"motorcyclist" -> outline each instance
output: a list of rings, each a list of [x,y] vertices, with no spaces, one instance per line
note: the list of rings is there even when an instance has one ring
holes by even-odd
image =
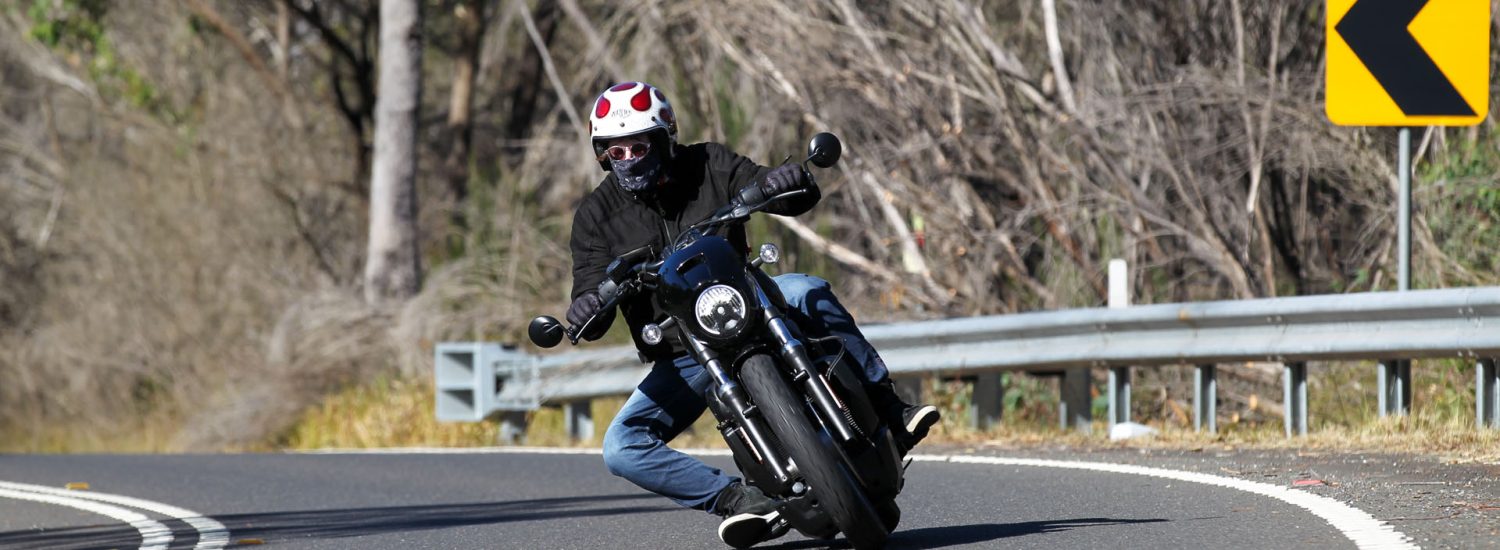
[[[803,188],[811,192],[779,201],[765,210],[775,214],[793,216],[810,210],[821,196],[800,165],[786,164],[772,169],[761,166],[717,143],[678,144],[676,116],[662,91],[642,82],[625,82],[610,87],[597,97],[590,115],[591,141],[605,179],[577,207],[572,228],[573,284],[567,320],[578,327],[597,314],[602,314],[582,337],[591,341],[605,334],[616,312],[601,310],[603,302],[596,290],[609,263],[617,256],[649,244],[662,251],[686,228],[705,218],[747,186],[760,185],[766,197]],[[712,378],[672,337],[652,346],[641,339],[640,328],[663,317],[649,296],[640,296],[619,305],[640,353],[655,364],[608,427],[604,440],[604,461],[612,473],[681,504],[725,517],[718,529],[722,541],[741,548],[784,533],[771,531],[777,519],[774,500],[733,476],[665,445],[703,414]],[[810,334],[840,336],[850,356],[863,368],[868,394],[893,430],[903,454],[922,439],[940,417],[935,406],[905,404],[894,392],[883,362],[822,278],[793,273],[773,277],[789,308],[787,315]],[[727,237],[743,253],[749,252],[743,227],[735,226]]]

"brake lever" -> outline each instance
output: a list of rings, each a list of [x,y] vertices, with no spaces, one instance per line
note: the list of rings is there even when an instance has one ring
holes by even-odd
[[[770,204],[777,201],[791,198],[811,193],[811,189],[805,188],[796,189],[782,193],[766,199],[752,208],[753,211],[758,211]]]
[[[566,333],[571,343],[577,345],[579,339],[594,322],[606,312],[613,310],[624,297],[635,294],[638,289],[636,283],[628,282],[616,286],[610,281],[606,280],[601,286],[609,285],[614,290],[605,301],[596,314],[592,316],[581,326],[570,327]]]

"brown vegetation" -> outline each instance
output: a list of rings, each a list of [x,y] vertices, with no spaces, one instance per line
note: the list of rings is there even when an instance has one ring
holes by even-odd
[[[171,426],[173,449],[255,444],[280,433],[309,405],[334,388],[384,372],[424,373],[435,340],[516,339],[531,314],[564,306],[567,220],[573,204],[599,180],[577,109],[613,80],[642,79],[668,90],[689,141],[719,140],[763,163],[777,162],[816,130],[833,130],[848,144],[842,167],[822,175],[826,198],[814,215],[758,225],[758,236],[786,244],[788,267],[832,276],[864,319],[922,318],[1102,304],[1106,259],[1130,259],[1137,303],[1388,289],[1395,266],[1393,131],[1335,128],[1322,116],[1323,3],[1299,1],[892,1],[428,0],[418,169],[421,248],[430,271],[417,298],[387,307],[358,301],[365,246],[377,51],[374,0],[184,0],[121,8],[94,0],[42,0],[0,4],[0,428],[10,448],[117,446],[146,424]],[[1417,287],[1494,283],[1497,245],[1493,124],[1475,130],[1420,132],[1415,264]]]

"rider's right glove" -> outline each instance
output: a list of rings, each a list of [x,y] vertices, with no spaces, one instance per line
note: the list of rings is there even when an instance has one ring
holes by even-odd
[[[761,186],[764,194],[768,197],[791,191],[808,187],[810,183],[806,173],[801,166],[794,163],[788,163],[773,169],[766,175]]]
[[[596,291],[588,291],[573,301],[568,309],[566,316],[569,323],[576,327],[580,327],[600,312],[603,305],[603,301]],[[602,337],[612,323],[613,319],[612,311],[596,320],[588,333],[582,334],[582,338],[591,341]]]

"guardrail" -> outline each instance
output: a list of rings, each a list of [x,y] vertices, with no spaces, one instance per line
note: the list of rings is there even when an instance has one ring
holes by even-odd
[[[1060,418],[1064,425],[1089,426],[1088,368],[1110,368],[1110,424],[1129,420],[1129,368],[1180,365],[1195,366],[1195,425],[1216,430],[1216,366],[1221,363],[1267,361],[1284,363],[1284,419],[1288,435],[1307,433],[1307,361],[1378,360],[1381,414],[1405,414],[1410,408],[1410,359],[1461,358],[1476,361],[1476,422],[1479,427],[1500,427],[1500,378],[1494,358],[1500,357],[1500,287],[1486,287],[1147,305],[1121,308],[1095,308],[867,326],[863,330],[897,379],[937,373],[974,379],[977,423],[999,418],[998,372],[1010,369],[1063,374]],[[435,350],[439,420],[481,420],[498,411],[525,411],[544,405],[563,405],[571,433],[582,438],[593,434],[588,399],[629,393],[649,369],[629,346],[542,356],[534,356],[493,344],[443,343]]]

